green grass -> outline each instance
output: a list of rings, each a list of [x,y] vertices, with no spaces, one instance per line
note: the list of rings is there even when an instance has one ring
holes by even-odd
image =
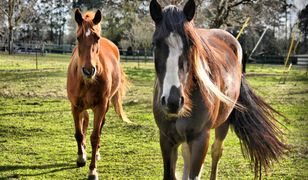
[[[74,137],[74,127],[70,109],[70,105],[66,97],[66,69],[71,55],[54,55],[38,56],[38,69],[36,69],[35,55],[17,55],[11,56],[4,54],[0,54],[0,179],[14,178],[27,179],[85,179],[87,175],[89,160],[84,168],[76,168],[75,164],[77,149]],[[125,110],[135,125],[128,125],[122,122],[115,114],[112,108],[108,112],[101,139],[101,151],[102,158],[98,163],[98,171],[100,179],[162,179],[162,161],[159,144],[158,131],[152,113],[152,91],[154,76],[153,63],[138,63],[121,63],[132,83],[132,87],[128,92],[124,104]],[[247,72],[255,74],[248,77],[248,81],[258,94],[262,96],[274,107],[287,116],[290,120],[281,122],[286,126],[284,139],[290,144],[291,150],[280,163],[275,165],[268,173],[266,179],[308,179],[308,173],[308,132],[308,77],[306,69],[293,67],[285,84],[278,84],[283,70],[283,66],[257,65],[248,65]],[[250,170],[249,162],[242,157],[239,141],[231,130],[225,141],[224,153],[219,164],[218,179],[253,179],[253,174]],[[209,152],[204,166],[202,179],[209,179],[211,158]],[[181,156],[179,156],[177,172],[181,174],[183,163]],[[92,120],[88,131],[92,131]],[[87,143],[89,147],[89,134],[88,132]],[[88,149],[88,158],[90,158],[90,148]]]

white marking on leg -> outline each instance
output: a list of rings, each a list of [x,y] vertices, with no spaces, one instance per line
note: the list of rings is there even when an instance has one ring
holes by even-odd
[[[86,155],[86,153],[84,153],[77,156],[77,162],[80,163],[85,163],[87,158]]]
[[[77,158],[77,162],[80,163],[85,163],[87,159],[87,157],[86,152],[83,146],[81,147],[82,151],[82,154],[78,155]]]
[[[180,86],[180,82],[178,73],[179,71],[178,62],[183,50],[183,43],[180,36],[179,35],[174,33],[170,33],[169,37],[165,40],[169,48],[169,53],[168,57],[166,61],[166,71],[163,83],[163,89],[162,96],[164,96],[167,100],[169,96],[170,92],[172,86],[176,86],[178,89]]]
[[[101,156],[99,150],[96,152],[96,160],[100,160],[101,158]]]
[[[89,29],[88,28],[85,34],[87,38],[91,33],[91,30]]]
[[[96,168],[95,167],[92,171],[90,168],[89,172],[89,176],[97,176]]]

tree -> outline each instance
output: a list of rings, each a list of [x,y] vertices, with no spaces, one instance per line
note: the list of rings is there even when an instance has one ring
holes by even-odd
[[[308,32],[308,5],[306,5],[306,7],[299,12],[298,14],[299,26],[298,24],[299,28],[303,34],[304,40],[306,43]]]
[[[38,9],[40,14],[39,18],[40,24],[36,24],[38,25],[42,24],[46,27],[41,31],[46,31],[41,33],[44,34],[45,38],[44,40],[50,42],[58,44],[63,44],[64,31],[65,25],[67,21],[67,15],[72,5],[70,0],[41,0],[41,2]]]
[[[8,32],[8,40],[9,54],[13,54],[13,34],[14,28],[18,26],[22,21],[27,21],[29,16],[33,13],[34,13],[33,8],[37,1],[35,0],[24,1],[18,0],[2,0],[0,8],[0,11],[6,16],[7,20],[8,28],[7,26]]]

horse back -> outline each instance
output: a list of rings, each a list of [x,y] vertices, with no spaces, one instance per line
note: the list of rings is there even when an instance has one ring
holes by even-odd
[[[239,43],[231,34],[226,31],[218,29],[198,29],[198,33],[204,40],[207,45],[208,45],[213,59],[209,60],[216,66],[209,67],[213,73],[214,69],[220,71],[216,73],[216,82],[214,82],[220,89],[220,91],[229,97],[235,102],[237,102],[240,90],[241,76],[242,74],[241,69],[242,53],[242,49]],[[221,102],[216,102],[220,105],[216,105],[215,108],[217,108],[216,112],[217,116],[213,123],[213,127],[216,128],[225,121],[231,112],[234,107]]]

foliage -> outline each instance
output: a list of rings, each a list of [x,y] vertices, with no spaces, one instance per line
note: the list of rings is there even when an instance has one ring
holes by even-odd
[[[308,5],[306,5],[306,7],[299,12],[298,15],[299,23],[299,27],[303,34],[305,34],[305,38],[307,39],[306,35],[307,37],[308,27]]]
[[[66,97],[66,68],[71,55],[50,55],[38,57],[39,69],[35,71],[35,55],[14,55],[0,54],[0,179],[14,178],[19,179],[85,179],[89,168],[77,168],[75,163],[77,151],[77,147],[74,137],[74,127],[69,103]],[[108,111],[105,125],[103,129],[101,141],[101,151],[102,158],[98,163],[98,172],[101,179],[162,179],[163,167],[159,144],[158,129],[155,124],[152,112],[152,90],[155,76],[153,63],[140,63],[140,70],[136,62],[121,63],[132,83],[124,103],[124,107],[129,117],[135,124],[130,126],[122,122],[115,114],[112,108]],[[247,77],[253,88],[273,106],[289,118],[289,120],[280,120],[288,129],[282,128],[286,134],[284,138],[290,145],[291,150],[280,163],[273,167],[264,178],[269,179],[306,179],[308,175],[306,170],[308,154],[307,143],[308,113],[307,115],[308,99],[307,93],[308,77],[305,69],[297,67],[292,68],[286,84],[277,84],[283,71],[283,66],[266,66],[249,64],[247,68],[248,73]],[[220,162],[218,175],[219,179],[253,179],[254,175],[250,169],[249,162],[242,157],[238,138],[230,130],[224,144],[224,151]],[[209,179],[211,159],[209,148],[202,175],[203,179]],[[177,170],[179,177],[182,171],[183,161],[180,155]],[[87,139],[88,148],[92,124],[91,119]],[[210,143],[212,143],[214,135],[212,130]],[[91,150],[87,148],[89,162]],[[92,119],[94,114],[90,114]]]

